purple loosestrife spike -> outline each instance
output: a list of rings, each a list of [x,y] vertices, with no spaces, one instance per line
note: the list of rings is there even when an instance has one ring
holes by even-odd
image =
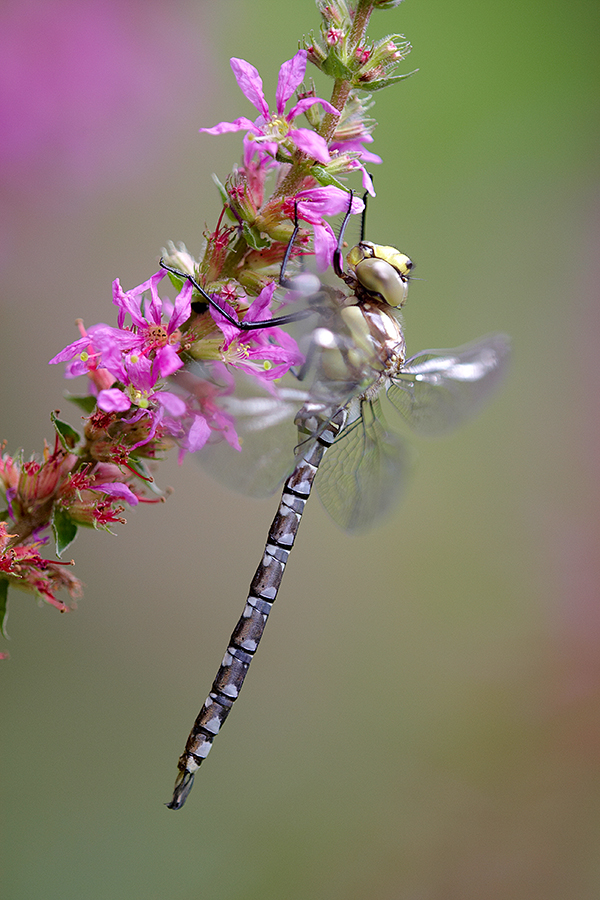
[[[350,195],[344,184],[349,173],[360,172],[365,190],[375,193],[365,165],[381,161],[369,148],[375,123],[367,114],[372,102],[363,100],[357,89],[376,90],[399,78],[388,73],[410,46],[395,34],[369,45],[365,31],[373,5],[395,6],[395,0],[350,4],[344,0],[316,0],[322,18],[321,41],[301,49],[280,66],[273,108],[266,100],[259,71],[243,58],[230,60],[239,88],[257,112],[254,119],[243,117],[200,130],[208,135],[243,132],[242,163],[217,184],[223,206],[215,229],[204,233],[205,247],[197,262],[183,245],[170,245],[164,255],[171,284],[178,291],[174,300],[161,296],[167,277],[164,268],[128,292],[115,279],[112,300],[117,309],[117,326],[100,323],[86,329],[79,321],[80,337],[51,359],[52,364],[66,363],[66,378],[87,377],[88,395],[76,399],[86,412],[82,436],[54,414],[55,449],[45,448],[42,462],[3,457],[0,467],[0,484],[7,504],[0,535],[0,620],[3,614],[6,581],[27,587],[62,609],[67,607],[53,596],[60,585],[75,595],[79,583],[60,564],[41,558],[39,551],[52,524],[58,554],[72,542],[78,523],[104,529],[123,520],[123,505],[149,502],[143,490],[155,490],[146,460],[154,461],[175,445],[180,457],[223,440],[238,452],[242,450],[234,415],[235,369],[244,371],[290,420],[294,418],[279,378],[304,362],[304,357],[288,332],[270,321],[283,262],[285,281],[293,275],[298,259],[312,253],[319,273],[331,267],[338,241],[326,217],[346,214]],[[335,81],[331,101],[316,96],[314,86],[303,84],[308,59]],[[355,197],[350,204],[353,215],[362,212],[363,202]],[[298,318],[294,313],[277,317],[286,325]],[[239,421],[240,434],[248,423]],[[269,324],[256,330],[252,324]]]

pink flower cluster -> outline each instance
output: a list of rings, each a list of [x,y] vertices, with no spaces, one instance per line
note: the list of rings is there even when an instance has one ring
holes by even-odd
[[[325,271],[332,263],[336,240],[331,227],[323,216],[337,216],[348,208],[348,191],[334,184],[338,177],[356,170],[361,171],[365,190],[374,195],[371,179],[361,160],[378,163],[382,160],[364,148],[363,143],[371,142],[372,138],[367,128],[336,134],[330,144],[314,129],[294,127],[294,119],[317,105],[338,120],[341,112],[325,99],[304,95],[286,114],[285,107],[304,79],[308,52],[300,49],[297,54],[281,66],[276,93],[276,112],[271,113],[263,91],[262,80],[256,68],[244,60],[232,58],[231,66],[241,91],[260,113],[254,121],[242,116],[232,122],[222,122],[210,128],[201,128],[200,132],[216,135],[240,131],[246,131],[243,141],[243,168],[240,173],[253,188],[253,193],[261,199],[265,176],[274,169],[293,164],[295,157],[308,158],[320,166],[318,173],[313,168],[313,185],[317,173],[322,181],[319,185],[303,187],[289,198],[282,212],[290,219],[294,216],[294,200],[298,201],[297,208],[298,218],[310,224],[314,232],[314,249],[318,271]],[[352,202],[352,214],[361,213],[363,202],[356,198]]]
[[[253,121],[243,116],[231,122],[222,122],[210,128],[201,128],[200,132],[215,135],[239,131],[247,131],[244,140],[244,160],[246,164],[254,155],[267,164],[272,160],[291,162],[293,151],[299,151],[327,168],[349,172],[356,169],[362,171],[364,189],[373,194],[372,182],[361,161],[361,157],[370,162],[379,163],[381,158],[365,150],[362,143],[373,141],[366,130],[361,134],[352,134],[351,138],[341,135],[329,145],[323,137],[312,129],[292,127],[295,119],[317,104],[337,119],[341,112],[326,100],[312,96],[304,96],[285,114],[285,106],[302,83],[305,76],[308,51],[301,49],[292,59],[285,62],[280,69],[276,94],[276,112],[272,115],[263,92],[263,85],[258,70],[243,59],[232,58],[230,62],[240,90],[259,112],[258,118]]]
[[[196,389],[187,396],[165,388],[166,379],[185,366],[181,354],[194,348],[195,359],[202,358],[203,342],[208,360],[214,353],[213,342],[183,335],[180,327],[190,320],[192,283],[185,281],[174,303],[159,296],[158,286],[167,273],[161,269],[147,281],[126,293],[116,279],[113,285],[113,303],[118,307],[117,328],[102,324],[92,326],[86,331],[80,323],[82,337],[70,344],[50,360],[51,364],[67,363],[66,378],[88,375],[98,408],[104,413],[118,415],[123,426],[138,426],[139,439],[127,445],[130,453],[145,447],[147,452],[152,449],[152,442],[167,435],[175,439],[184,451],[196,452],[212,437],[224,438],[233,446],[240,449],[233,421],[219,410],[216,399],[230,388],[216,388],[216,380],[208,379],[203,390]],[[218,343],[218,358],[232,367],[243,369],[266,386],[303,360],[295,341],[278,327],[248,331],[234,327],[217,309],[210,308],[215,329],[222,333]],[[272,316],[269,307],[276,285],[272,282],[261,291],[247,311],[243,321],[266,321]],[[235,309],[220,298],[220,308],[234,317]]]

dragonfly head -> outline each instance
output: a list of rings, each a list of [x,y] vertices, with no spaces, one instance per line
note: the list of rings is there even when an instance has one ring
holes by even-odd
[[[393,247],[375,244],[368,241],[362,241],[347,254],[347,262],[353,270],[360,285],[369,293],[378,294],[391,306],[397,308],[402,306],[406,299],[408,288],[409,274],[414,266],[410,258]]]

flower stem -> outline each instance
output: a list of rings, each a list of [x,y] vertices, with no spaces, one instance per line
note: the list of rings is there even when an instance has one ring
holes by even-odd
[[[348,43],[351,53],[355,50],[365,39],[370,16],[373,10],[373,0],[359,0],[354,17]],[[349,80],[337,79],[334,84],[330,103],[341,113],[347,101],[352,85]],[[329,143],[332,139],[339,119],[330,113],[326,113],[319,133]]]

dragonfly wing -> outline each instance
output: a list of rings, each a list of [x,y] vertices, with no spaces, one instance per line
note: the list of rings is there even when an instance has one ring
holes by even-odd
[[[248,496],[261,497],[273,493],[294,467],[297,451],[302,452],[304,442],[312,436],[312,427],[306,425],[317,408],[317,422],[323,423],[362,389],[362,381],[372,373],[367,363],[358,366],[349,364],[349,355],[355,347],[349,336],[333,329],[337,324],[336,307],[312,315],[313,325],[298,343],[306,361],[282,378],[265,386],[242,371],[216,362],[190,362],[170,379],[172,385],[192,407],[211,422],[212,433],[209,440],[195,455],[204,469],[225,485]],[[237,434],[241,448],[237,450],[227,438]],[[299,420],[302,433],[299,439],[296,420],[302,410]],[[305,322],[293,323],[301,330]],[[312,407],[306,412],[305,403]]]
[[[379,400],[372,401],[353,401],[360,413],[349,418],[354,420],[343,430],[321,463],[316,482],[318,493],[325,507],[336,523],[349,532],[357,533],[365,531],[381,516],[396,503],[403,488],[409,460],[405,445],[398,436],[387,431],[382,421]]]
[[[406,361],[399,375],[394,376],[387,392],[389,400],[416,432],[426,436],[434,436],[448,431],[475,414],[487,399],[506,372],[510,346],[508,337],[502,334],[492,334],[475,342],[453,349],[424,351]]]
[[[233,397],[223,404],[224,410],[234,416],[236,430],[241,446],[241,452],[225,441],[206,445],[196,454],[201,465],[211,476],[233,490],[251,497],[265,497],[271,495],[291,472],[295,461],[294,448],[297,442],[297,430],[294,424],[294,418],[303,403],[302,399],[286,400],[258,397],[243,402]]]
[[[298,438],[295,417],[308,400],[318,400],[334,412],[347,401],[346,385],[323,385],[321,373],[322,351],[317,344],[313,350],[313,334],[323,332],[323,322],[335,321],[341,292],[322,288],[319,279],[306,271],[292,278],[285,287],[277,287],[273,302],[282,304],[274,312],[274,317],[291,316],[284,331],[296,342],[298,352],[307,359],[282,377],[265,384],[239,368],[211,362],[189,361],[184,371],[173,376],[175,381],[187,386],[186,395],[200,397],[197,404],[202,412],[212,402],[217,425],[223,418],[228,421],[239,440],[241,450],[235,448],[217,428],[210,440],[195,455],[202,467],[217,480],[234,490],[249,496],[262,497],[273,493],[294,468]],[[216,391],[211,392],[210,383],[215,383]]]
[[[231,489],[252,497],[264,497],[273,493],[294,467],[297,430],[293,420],[310,395],[302,388],[280,387],[268,389],[242,371],[228,369],[220,363],[204,363],[190,362],[185,369],[170,378],[171,384],[191,404],[210,420],[214,428],[208,442],[192,455],[211,476]],[[241,449],[236,449],[232,435],[236,435]]]

